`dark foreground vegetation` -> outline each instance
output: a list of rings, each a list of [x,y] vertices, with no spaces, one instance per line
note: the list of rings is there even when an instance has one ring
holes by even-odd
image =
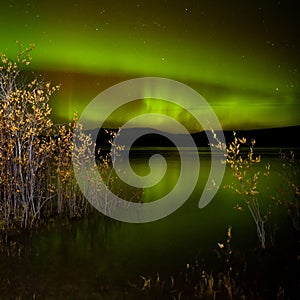
[[[200,258],[188,263],[179,274],[167,275],[154,274],[141,276],[141,280],[129,283],[127,293],[110,296],[108,291],[103,292],[104,296],[96,299],[109,299],[195,299],[297,299],[300,295],[300,278],[299,274],[300,250],[300,174],[299,161],[293,151],[279,154],[281,158],[280,183],[277,191],[270,191],[267,180],[273,167],[269,164],[262,166],[262,158],[254,154],[255,140],[250,141],[234,135],[232,142],[227,146],[216,143],[216,147],[224,147],[226,154],[225,160],[232,171],[232,183],[227,184],[226,188],[239,195],[241,201],[235,206],[239,211],[247,210],[255,225],[259,246],[254,245],[245,255],[232,245],[234,228],[228,227],[227,236],[223,242],[219,242],[216,252],[218,258],[214,268],[207,266]],[[14,61],[7,58],[5,54],[1,54],[0,77],[0,245],[1,255],[14,256],[21,255],[21,251],[11,237],[16,230],[28,229],[57,218],[64,220],[86,216],[92,211],[90,204],[85,200],[76,183],[71,157],[77,153],[73,151],[72,140],[73,134],[78,125],[76,114],[73,122],[65,125],[57,125],[52,122],[49,101],[52,94],[58,91],[59,86],[54,86],[31,73],[22,71],[30,64],[30,53],[34,46],[24,49],[21,44],[19,54]],[[283,239],[275,244],[273,236],[267,226],[272,213],[273,204],[278,205],[285,209],[289,222],[286,232],[277,238]],[[109,166],[109,158],[105,157],[99,169],[102,175],[107,177],[109,184],[113,187],[113,180]],[[10,284],[2,278],[0,282],[0,295],[9,294]],[[82,132],[81,139],[83,147],[80,151],[87,151],[83,145],[91,143],[91,138]],[[18,295],[19,299],[28,299],[28,296]],[[39,298],[38,292],[29,298]],[[87,157],[95,154],[86,152]],[[272,203],[264,206],[263,202]]]
[[[141,277],[140,281],[133,285],[140,295],[142,299],[254,299],[298,299],[300,294],[299,257],[299,233],[295,236],[288,234],[289,242],[289,246],[283,247],[271,248],[267,250],[262,250],[257,248],[242,250],[231,245],[231,227],[229,227],[226,240],[222,243],[218,243],[218,248],[215,249],[216,255],[213,265],[207,265],[201,256],[183,267],[181,272],[167,276],[162,276],[158,273]]]

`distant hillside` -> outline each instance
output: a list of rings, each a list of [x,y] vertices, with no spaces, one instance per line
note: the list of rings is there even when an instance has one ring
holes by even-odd
[[[237,136],[246,138],[250,141],[253,137],[256,141],[256,147],[275,147],[300,148],[300,124],[299,126],[254,130],[236,130]],[[163,136],[162,137],[163,132],[158,130],[153,130],[156,133],[144,135],[135,141],[134,146],[156,147],[157,146],[165,147],[174,146],[174,145],[170,140]],[[97,144],[100,146],[107,146],[109,145],[108,141],[111,137],[104,129],[96,130],[97,129],[89,131],[93,136],[97,135]],[[208,146],[208,140],[204,131],[192,134],[196,144],[199,147],[203,147]],[[139,132],[139,128],[131,128],[129,129],[124,129],[123,132],[127,136],[135,136]],[[233,131],[224,131],[225,138],[228,143],[233,140]],[[176,134],[168,134],[172,136]]]
[[[296,148],[300,148],[300,125],[298,126],[276,128],[253,130],[246,130],[236,131],[238,136],[247,138],[250,141],[253,137],[256,141],[256,147],[279,147]],[[228,141],[232,140],[232,132],[225,132],[225,137]]]

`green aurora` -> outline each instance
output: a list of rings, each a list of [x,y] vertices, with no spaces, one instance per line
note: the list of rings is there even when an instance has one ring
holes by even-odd
[[[1,5],[1,27],[6,29],[1,33],[0,50],[13,57],[18,49],[14,40],[19,40],[25,45],[31,42],[35,43],[32,68],[54,83],[61,83],[61,91],[52,99],[53,112],[58,121],[70,120],[74,111],[81,111],[98,93],[111,86],[124,80],[144,76],[160,76],[181,81],[198,91],[209,103],[215,111],[224,129],[247,129],[300,125],[299,38],[297,32],[299,25],[295,0],[284,3],[269,0],[262,3],[255,1],[240,2],[236,1],[128,1],[124,2],[118,1],[16,1],[10,0]],[[122,109],[108,119],[108,126],[117,127],[134,115],[149,112],[166,113],[179,121],[191,131],[202,130],[191,117],[179,108],[156,100],[144,99]],[[197,112],[198,107],[189,107],[190,112]],[[101,112],[97,112],[97,118],[102,119]]]

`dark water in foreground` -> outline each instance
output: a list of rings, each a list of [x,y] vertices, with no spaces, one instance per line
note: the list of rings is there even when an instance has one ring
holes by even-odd
[[[232,226],[233,237],[232,245],[244,253],[259,246],[255,226],[247,210],[241,212],[232,208],[238,203],[243,204],[234,192],[221,188],[208,206],[203,209],[198,209],[198,202],[210,168],[210,158],[204,153],[200,153],[201,161],[201,172],[197,186],[188,201],[179,209],[169,216],[159,221],[143,224],[129,224],[111,220],[105,220],[99,212],[86,219],[63,224],[56,224],[42,228],[30,234],[23,234],[12,239],[19,242],[9,256],[2,252],[0,258],[0,299],[31,299],[35,297],[39,299],[112,299],[123,294],[124,299],[132,299],[128,282],[142,286],[141,275],[155,277],[156,273],[166,277],[180,272],[197,257],[208,271],[218,268],[218,259],[215,251],[218,247],[217,242],[225,243],[228,225]],[[283,252],[289,244],[289,238],[284,231],[288,222],[284,211],[272,204],[272,212],[269,224],[275,236],[275,243]],[[168,168],[167,177],[157,188],[145,193],[146,199],[168,192],[176,179],[180,165],[176,153],[168,152]],[[261,163],[261,167],[269,160],[274,171],[270,178],[271,190],[280,187],[279,162],[277,156],[270,155]],[[132,162],[135,170],[142,172],[145,167],[144,155],[137,155]],[[223,185],[232,181],[230,170],[226,169]],[[262,195],[263,207],[269,200],[266,195]],[[20,256],[17,252],[21,246]]]

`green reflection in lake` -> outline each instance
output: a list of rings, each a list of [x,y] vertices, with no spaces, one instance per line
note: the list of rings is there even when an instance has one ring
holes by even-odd
[[[128,292],[128,282],[136,282],[142,275],[159,273],[166,276],[180,272],[188,262],[192,262],[197,256],[207,268],[215,268],[216,255],[214,251],[217,247],[217,242],[224,242],[228,225],[233,225],[233,246],[246,250],[258,246],[255,226],[247,210],[241,212],[233,209],[239,200],[235,194],[222,188],[218,192],[210,204],[203,209],[198,209],[198,204],[210,167],[209,155],[205,152],[200,152],[201,166],[198,184],[188,200],[181,208],[166,218],[155,222],[142,224],[130,224],[104,219],[100,212],[87,219],[73,222],[67,225],[57,224],[49,229],[43,228],[30,235],[21,237],[20,242],[23,248],[21,257],[0,257],[1,268],[0,277],[10,283],[5,289],[4,299],[13,296],[31,297],[34,293],[48,299],[64,299],[68,296],[73,298],[106,299],[110,299],[118,293],[123,294]],[[180,165],[177,152],[160,150],[165,154],[168,164],[166,178],[159,183],[156,188],[150,188],[144,195],[144,201],[150,201],[168,192],[174,185],[179,175]],[[140,173],[147,172],[147,159],[152,152],[138,152],[131,161],[133,169]],[[276,187],[280,184],[279,163],[277,157],[269,156],[261,164],[263,168],[265,162],[270,161],[275,170],[269,182]],[[272,204],[272,218],[269,225],[276,224],[280,229],[286,221],[282,211]],[[223,184],[229,183],[232,179],[229,168],[225,174]],[[268,199],[266,194],[262,194],[262,202]]]

